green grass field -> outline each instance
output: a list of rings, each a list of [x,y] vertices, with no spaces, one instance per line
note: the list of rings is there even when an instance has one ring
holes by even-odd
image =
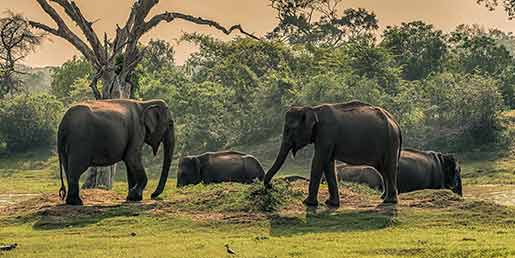
[[[0,251],[1,257],[257,257],[502,257],[515,257],[515,158],[511,149],[502,153],[475,153],[464,155],[462,164],[465,198],[461,198],[448,191],[427,190],[401,195],[398,206],[380,206],[379,193],[360,185],[341,185],[341,209],[331,210],[322,205],[317,209],[306,209],[301,202],[306,194],[307,186],[303,181],[290,184],[274,178],[274,190],[266,190],[259,184],[251,185],[229,184],[176,188],[174,179],[170,178],[165,192],[159,201],[149,200],[149,194],[155,188],[159,159],[148,161],[152,179],[147,187],[145,201],[138,203],[125,203],[126,183],[122,176],[116,180],[114,191],[90,190],[81,192],[86,205],[82,207],[63,206],[57,195],[59,185],[55,155],[47,151],[40,151],[0,161],[0,244],[17,243],[18,247],[11,251]],[[292,161],[283,174],[306,175],[309,161]],[[321,204],[327,197],[327,188],[322,184],[320,196]],[[226,243],[238,254],[232,256],[226,253]]]

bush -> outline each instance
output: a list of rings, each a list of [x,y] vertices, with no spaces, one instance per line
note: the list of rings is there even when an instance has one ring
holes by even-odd
[[[479,75],[442,73],[422,81],[417,93],[421,98],[416,102],[421,118],[416,122],[424,124],[415,124],[411,126],[418,126],[419,130],[415,133],[422,137],[426,147],[438,146],[450,148],[456,150],[467,146],[484,144],[494,141],[497,134],[497,117],[504,108],[503,99],[499,90],[499,82],[489,77]]]
[[[54,97],[46,94],[40,95],[24,95],[16,96],[11,99],[0,102],[0,134],[5,144],[6,151],[11,153],[16,152],[26,151],[33,148],[53,144],[55,143],[56,128],[59,120],[63,112],[63,104]]]

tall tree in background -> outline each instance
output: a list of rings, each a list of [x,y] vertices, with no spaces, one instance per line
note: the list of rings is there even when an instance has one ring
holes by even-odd
[[[347,9],[340,13],[340,6],[343,0],[270,0],[272,8],[276,10],[279,23],[266,37],[273,39],[279,39],[294,44],[302,44],[306,43],[321,46],[338,47],[350,40],[364,40],[369,41],[374,39],[374,32],[379,28],[377,19],[374,13],[371,13],[364,9]]]
[[[178,12],[163,12],[152,17],[148,17],[151,10],[158,4],[159,0],[134,0],[132,7],[125,25],[121,27],[117,25],[114,39],[109,39],[106,32],[101,38],[94,30],[92,21],[85,16],[74,1],[66,0],[37,0],[38,4],[52,19],[56,23],[57,27],[50,26],[36,21],[29,21],[31,26],[67,40],[71,44],[78,50],[94,68],[95,74],[92,79],[90,86],[96,99],[129,98],[134,86],[129,79],[135,68],[143,57],[144,50],[138,47],[141,37],[162,22],[172,22],[178,20],[182,20],[193,23],[212,27],[226,34],[230,34],[236,30],[247,36],[257,39],[258,38],[248,33],[239,25],[227,28],[214,21]],[[91,187],[102,185],[108,188],[112,188],[112,178],[115,168],[111,167],[106,173],[97,173],[92,169],[85,185]],[[65,19],[69,19],[79,28],[82,35],[77,34],[71,30]],[[50,2],[63,9],[66,17],[59,13]],[[98,89],[97,84],[98,80],[102,80],[102,92]]]
[[[35,47],[41,43],[42,34],[37,34],[32,32],[28,22],[20,15],[7,12],[7,16],[0,19],[0,98],[3,98],[8,95],[20,90],[22,83],[18,75],[23,74],[18,68],[19,62],[26,57],[29,53],[33,51]]]
[[[440,72],[443,66],[443,62],[447,52],[447,47],[444,33],[440,30],[434,29],[433,25],[427,24],[421,21],[414,21],[416,22],[403,23],[399,26],[387,27],[383,34],[383,39],[381,46],[391,51],[395,56],[399,65],[403,66],[403,77],[407,80],[416,80],[423,79],[434,72]]]

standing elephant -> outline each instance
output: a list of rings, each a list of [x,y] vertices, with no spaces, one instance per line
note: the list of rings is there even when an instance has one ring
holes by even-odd
[[[461,169],[457,161],[453,155],[430,151],[423,151],[412,149],[405,149],[401,151],[401,156],[399,162],[399,172],[397,186],[399,193],[404,193],[418,190],[429,189],[449,189],[463,197],[461,178]],[[382,191],[383,187],[383,180],[377,171],[373,167],[365,166],[355,166],[341,165],[337,167],[337,176],[339,181],[359,183],[367,185],[375,189]]]
[[[172,115],[164,101],[160,100],[139,101],[122,99],[85,102],[74,105],[66,112],[59,126],[57,144],[60,165],[61,183],[60,195],[63,200],[66,195],[66,203],[72,205],[83,205],[79,195],[79,179],[89,166],[109,166],[123,160],[127,168],[128,188],[127,201],[138,201],[142,200],[143,191],[147,183],[147,179],[142,160],[142,148],[144,143],[151,146],[155,156],[161,143],[164,145],[164,155],[161,175],[158,186],[151,196],[155,198],[161,194],[164,189],[168,176],[175,144],[174,125]],[[63,168],[66,174],[69,190],[67,195],[63,180]]]
[[[177,175],[177,187],[193,184],[203,183],[205,184],[214,183],[229,182],[252,183],[255,179],[262,181],[264,177],[264,170],[259,162],[254,156],[239,152],[233,151],[223,151],[219,152],[209,152],[196,156],[187,156],[181,159],[179,163],[179,167]]]
[[[381,192],[383,191],[383,180],[381,176],[378,171],[374,168],[369,166],[351,166],[344,164],[336,166],[336,175],[338,182],[349,182],[367,185],[367,186]],[[399,171],[398,182],[400,179],[400,173]]]
[[[412,149],[404,149],[401,153],[401,157],[399,163],[399,171],[398,188],[401,193],[424,189],[449,189],[463,197],[461,178],[461,169],[456,159],[453,155],[430,151],[423,151]]]
[[[271,180],[283,164],[290,150],[294,157],[298,150],[309,144],[314,143],[315,151],[311,167],[311,173],[309,187],[309,195],[303,202],[309,206],[318,206],[317,197],[321,178],[324,173],[328,183],[330,198],[325,202],[329,206],[338,207],[340,202],[338,187],[334,169],[336,160],[355,165],[369,165],[377,169],[382,175],[386,182],[386,193],[385,203],[398,203],[397,186],[398,161],[402,142],[400,127],[390,114],[381,108],[357,101],[347,103],[337,104],[326,104],[314,107],[291,107],[286,113],[281,146],[275,162],[266,175],[264,182],[269,188]]]

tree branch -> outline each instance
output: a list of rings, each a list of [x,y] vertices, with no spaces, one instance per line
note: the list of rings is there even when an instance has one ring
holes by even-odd
[[[211,20],[205,19],[201,17],[195,17],[191,15],[175,12],[166,12],[155,16],[145,23],[144,31],[146,32],[150,30],[161,22],[165,21],[167,22],[171,22],[177,19],[185,20],[196,24],[209,26],[223,32],[224,34],[229,35],[235,30],[236,30],[243,34],[256,40],[260,40],[260,38],[252,34],[247,32],[239,25],[234,25],[228,29],[216,22]]]
[[[53,29],[46,25],[33,21],[29,21],[29,24],[35,28],[41,29],[56,36],[61,37],[67,40],[83,54],[88,60],[92,64],[98,67],[102,65],[96,57],[94,52],[75,34],[70,30],[64,21],[53,7],[51,7],[47,0],[36,0],[42,8],[54,21],[57,25],[59,29]]]
[[[64,10],[67,15],[74,21],[81,30],[84,35],[88,41],[96,56],[103,65],[106,62],[107,58],[104,54],[100,41],[97,35],[94,31],[92,27],[93,23],[88,21],[77,6],[74,1],[64,0],[50,0],[60,5]]]

